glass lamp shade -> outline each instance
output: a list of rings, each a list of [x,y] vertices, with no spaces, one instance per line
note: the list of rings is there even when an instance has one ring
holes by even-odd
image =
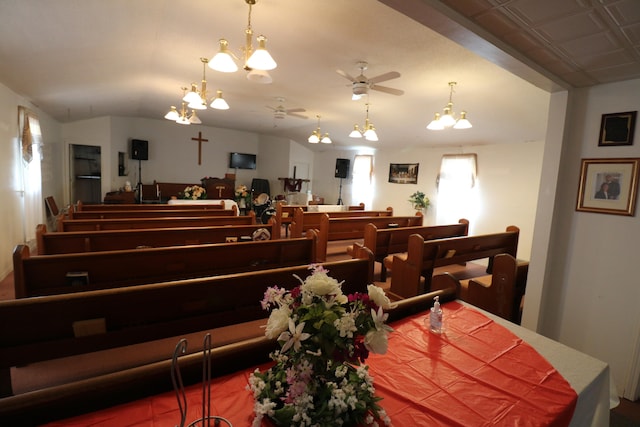
[[[471,123],[469,121],[466,117],[466,112],[463,111],[460,118],[453,127],[455,128],[453,129],[467,129],[472,127]]]
[[[211,107],[215,109],[222,110],[226,110],[230,108],[227,102],[223,99],[222,95],[222,91],[218,90],[216,96],[213,100],[211,104]]]
[[[361,138],[362,136],[362,135],[357,124],[356,125],[355,123],[354,128],[349,135],[349,137],[356,138]]]
[[[314,131],[309,137],[308,140],[309,143],[319,143],[320,141],[319,133],[318,131]]]
[[[441,122],[444,127],[450,127],[454,125],[455,123],[455,118],[454,120],[451,104],[450,104],[444,109],[444,113],[440,119],[440,124]]]
[[[238,68],[235,62],[231,53],[228,48],[228,43],[226,39],[220,39],[219,43],[220,45],[220,49],[208,63],[210,68],[220,72],[224,72],[228,73],[237,71]]]
[[[206,110],[207,108],[206,102],[204,102],[202,98],[198,97],[198,99],[193,101],[194,102],[189,102],[187,106],[193,110]]]
[[[198,92],[196,84],[192,84],[191,89],[183,98],[183,102],[184,101],[188,103],[195,103],[199,101],[201,102],[201,98]]]
[[[263,84],[271,84],[273,81],[272,77],[270,76],[268,72],[264,70],[252,69],[247,75],[247,79],[253,82]]]
[[[189,122],[192,124],[201,124],[202,122],[197,115],[195,109],[194,111],[193,109],[192,114],[189,118]]]
[[[322,143],[327,144],[331,144],[332,142],[332,141],[329,137],[328,133],[325,133],[325,134],[320,141]]]
[[[175,106],[171,106],[170,109],[170,110],[164,117],[165,119],[175,121],[179,119],[180,117],[180,115],[177,110]]]
[[[440,114],[436,112],[434,119],[428,124],[426,128],[430,130],[442,130],[445,128],[444,127],[440,121]]]
[[[274,69],[278,66],[266,49],[266,37],[260,35],[257,39],[258,43],[258,47],[256,49],[247,61],[246,65],[250,68],[258,70],[266,70],[266,71]]]
[[[186,125],[190,125],[191,123],[188,118],[184,115],[183,116],[179,116],[181,117],[177,120],[176,119],[176,123]]]
[[[371,141],[377,141],[379,140],[376,131],[375,133],[375,128],[372,127],[374,126],[370,126],[364,133],[364,136],[366,140]]]

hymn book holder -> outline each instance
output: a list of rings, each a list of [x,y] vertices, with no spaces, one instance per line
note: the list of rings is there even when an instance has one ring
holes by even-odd
[[[187,340],[183,338],[178,343],[175,348],[172,360],[171,369],[171,376],[180,412],[180,423],[177,427],[209,427],[212,425],[216,427],[225,425],[229,427],[232,427],[232,423],[223,417],[210,415],[211,385],[211,336],[208,332],[204,338],[203,353],[202,376],[202,417],[199,418],[186,425],[187,407],[187,402],[185,390],[178,362],[179,356],[186,353],[187,347]]]

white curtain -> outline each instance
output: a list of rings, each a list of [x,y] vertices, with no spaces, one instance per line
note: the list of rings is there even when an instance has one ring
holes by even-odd
[[[35,240],[35,230],[37,225],[43,222],[43,205],[41,171],[42,147],[42,136],[39,121],[36,115],[31,111],[23,107],[19,107],[19,123],[22,130],[20,138],[22,170],[23,212],[23,234],[25,242],[30,242]]]
[[[438,224],[448,224],[457,222],[461,218],[466,218],[473,224],[479,212],[480,206],[477,181],[476,154],[461,154],[459,155],[444,155],[441,162],[440,172],[437,179],[438,194],[436,219]]]
[[[354,164],[352,174],[353,174],[352,193],[351,198],[354,205],[361,203],[365,203],[365,209],[371,210],[372,206],[374,187],[372,182],[373,174],[373,155],[355,155]]]

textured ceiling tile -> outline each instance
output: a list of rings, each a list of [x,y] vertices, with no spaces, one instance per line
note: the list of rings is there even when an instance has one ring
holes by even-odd
[[[546,65],[552,62],[560,60],[559,56],[554,52],[548,49],[542,48],[537,48],[531,50],[527,52],[527,56],[534,60],[537,63],[544,65]]]
[[[640,20],[640,2],[637,0],[622,0],[609,5],[604,6],[605,10],[618,25],[623,26],[633,23],[638,23]]]
[[[520,32],[511,33],[504,36],[504,41],[513,46],[517,49],[524,53],[528,52],[528,51],[540,48],[543,45],[536,38],[525,32],[519,31]]]
[[[568,1],[546,0],[519,0],[511,3],[504,8],[516,15],[525,22],[531,25],[535,25],[562,17],[583,12],[585,10],[576,0]]]
[[[545,68],[559,75],[567,75],[579,71],[578,67],[575,67],[565,61],[557,60],[549,63],[545,64]]]
[[[562,50],[566,52],[569,57],[576,57],[592,55],[602,53],[613,50],[617,50],[621,48],[615,38],[609,33],[599,33],[569,41],[559,44]]]
[[[576,87],[586,87],[594,85],[600,82],[593,77],[581,71],[577,71],[579,72],[574,72],[562,75],[559,76],[563,78],[567,81],[571,81],[572,85]]]
[[[548,39],[560,42],[570,40],[606,30],[606,26],[598,16],[594,13],[581,13],[575,15],[569,16],[538,26],[536,31],[540,31],[546,39]]]
[[[622,33],[629,41],[633,45],[640,47],[640,23],[631,25],[621,28]]]
[[[492,9],[494,7],[486,0],[444,0],[443,3],[444,3],[460,13],[468,17],[472,17],[484,12]]]
[[[599,55],[589,56],[584,56],[576,59],[576,61],[581,66],[587,70],[591,70],[607,68],[614,64],[627,65],[634,62],[634,58],[631,57],[627,51],[621,49],[619,50],[605,52]]]
[[[476,16],[475,19],[481,26],[488,29],[493,34],[499,37],[511,32],[520,30],[519,26],[514,23],[512,19],[497,11],[493,11]]]
[[[636,78],[640,78],[640,64],[636,63],[635,64],[621,65],[616,65],[605,69],[592,71],[590,74],[599,81],[604,82],[608,82],[619,81],[621,78],[626,79]]]

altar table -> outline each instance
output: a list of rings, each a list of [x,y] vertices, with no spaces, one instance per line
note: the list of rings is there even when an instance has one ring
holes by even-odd
[[[210,204],[214,204],[218,205],[222,203],[225,210],[231,210],[234,206],[238,207],[236,201],[229,199],[200,199],[196,200],[180,199],[171,199],[166,202],[171,205],[186,204],[201,204],[205,205]],[[238,214],[239,212],[238,208],[237,210]]]
[[[607,426],[609,410],[609,372],[606,364],[551,340],[460,302],[455,301],[443,305],[445,333],[441,335],[430,333],[425,324],[427,313],[423,312],[392,323],[395,330],[389,337],[389,349],[386,355],[371,355],[367,361],[377,394],[384,399],[379,403],[387,412],[395,427],[431,426]],[[175,427],[180,419],[175,394],[170,392],[100,411],[48,424],[47,427],[62,426]],[[213,380],[211,391],[211,414],[225,417],[236,427],[250,426],[253,419],[253,397],[246,387],[249,375],[255,367]],[[188,411],[187,424],[201,416],[201,387],[193,386],[187,389]],[[261,426],[266,427],[272,425],[264,420]],[[263,371],[269,364],[258,367]]]

